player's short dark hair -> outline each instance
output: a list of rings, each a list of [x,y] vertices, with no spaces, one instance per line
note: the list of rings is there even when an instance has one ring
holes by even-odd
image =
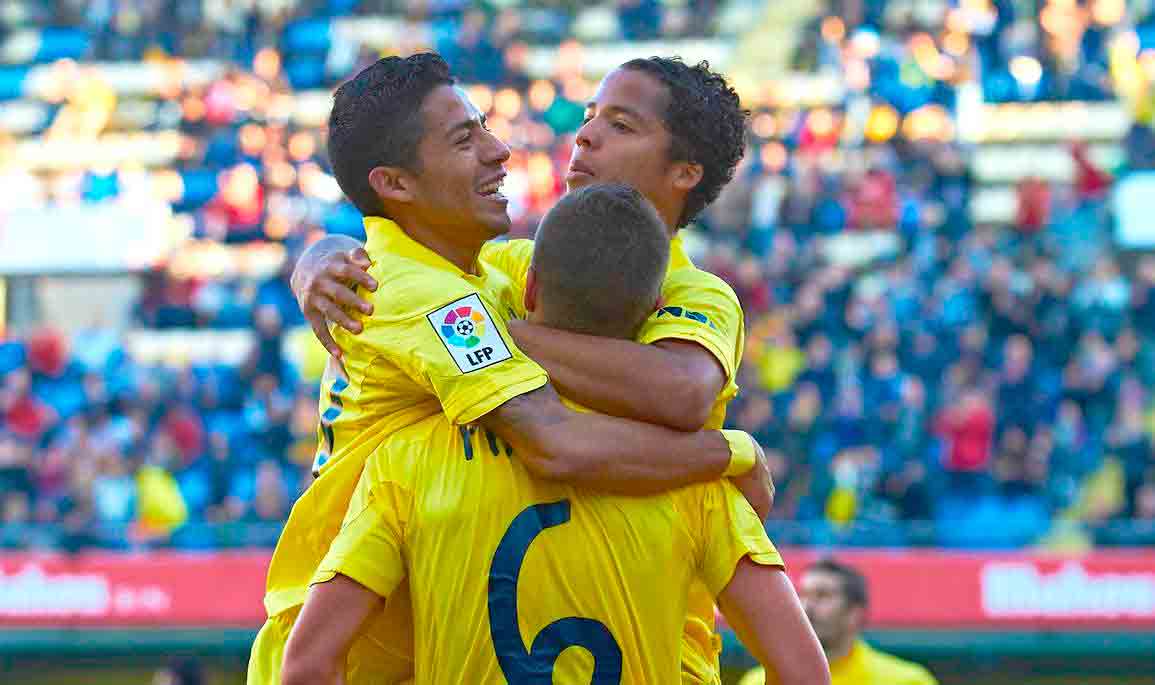
[[[667,87],[669,96],[664,114],[664,123],[673,140],[669,153],[673,161],[689,161],[702,165],[704,177],[688,195],[682,214],[678,220],[678,227],[685,226],[718,197],[721,190],[733,177],[737,165],[745,153],[747,123],[750,112],[741,106],[739,96],[722,75],[711,70],[707,60],[690,66],[678,58],[651,57],[646,59],[634,59],[622,65],[623,69],[640,71],[653,77]]]
[[[869,598],[867,581],[863,574],[854,568],[831,558],[825,558],[816,562],[809,567],[806,572],[823,572],[837,576],[840,581],[845,599],[850,606],[866,608],[869,604]]]
[[[447,63],[436,53],[419,53],[405,58],[392,56],[381,59],[364,69],[336,90],[328,126],[328,156],[336,179],[344,194],[363,215],[381,215],[383,211],[381,200],[369,183],[368,173],[377,166],[389,166],[420,171],[418,147],[424,133],[421,108],[426,97],[437,87],[455,83]]]
[[[533,258],[539,300],[546,312],[547,323],[556,328],[592,335],[632,339],[651,313],[661,291],[669,257],[670,241],[667,228],[651,203],[637,190],[622,184],[595,184],[568,192],[544,217],[537,232]]]

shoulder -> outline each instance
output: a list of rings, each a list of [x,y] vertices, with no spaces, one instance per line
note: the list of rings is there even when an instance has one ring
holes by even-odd
[[[867,646],[872,671],[887,682],[897,685],[937,685],[937,681],[926,668],[920,665],[877,650],[871,647]]]
[[[675,304],[674,299],[696,302],[708,302],[717,307],[726,307],[740,312],[741,308],[738,298],[731,286],[715,274],[693,267],[689,267],[675,270],[669,273],[663,283],[663,295],[669,304]]]
[[[374,308],[373,314],[366,318],[380,322],[387,322],[414,318],[423,316],[476,292],[476,288],[458,275],[430,267],[416,261],[389,255],[374,262],[369,272],[379,283],[379,288],[368,296]]]

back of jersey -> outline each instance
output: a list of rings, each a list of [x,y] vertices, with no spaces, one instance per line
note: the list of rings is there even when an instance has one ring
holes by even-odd
[[[420,449],[424,456],[407,460],[422,465],[414,473],[412,508],[404,540],[413,602],[417,683],[457,683],[466,672],[471,683],[666,683],[679,681],[680,642],[689,583],[698,571],[699,546],[675,495],[642,499],[596,496],[533,479],[504,443],[483,429],[455,429],[443,420],[428,421],[401,432],[382,447],[396,453]]]

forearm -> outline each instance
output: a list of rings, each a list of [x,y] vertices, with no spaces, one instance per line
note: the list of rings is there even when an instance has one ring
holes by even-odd
[[[381,599],[352,579],[339,575],[327,582],[313,586],[290,634],[285,650],[282,672],[283,685],[345,685],[345,662],[348,651],[365,621],[380,605]]]
[[[786,573],[778,568],[758,565],[747,557],[741,560],[729,584],[716,599],[728,622],[748,650],[767,670],[766,682],[784,685],[822,685],[831,681],[825,655]]]
[[[536,476],[617,494],[648,495],[723,477],[731,460],[731,448],[720,431],[683,432],[621,418],[575,412],[561,405],[552,389],[547,386],[543,390],[513,399],[482,419],[482,423],[510,444],[518,456]]]
[[[644,345],[631,341],[588,336],[531,324],[515,323],[509,327],[519,347],[548,371],[552,382],[566,397],[602,413],[682,430],[699,430],[703,425],[713,398],[698,397],[696,379],[690,378],[681,359],[675,354],[654,345]]]

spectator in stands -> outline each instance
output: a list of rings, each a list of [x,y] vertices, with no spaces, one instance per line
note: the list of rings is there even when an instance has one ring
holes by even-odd
[[[963,391],[956,406],[944,410],[936,419],[936,430],[946,442],[944,466],[951,478],[957,492],[977,492],[983,489],[989,470],[995,423],[993,411],[982,390],[974,386]]]
[[[830,665],[832,685],[861,685],[869,683],[886,683],[890,685],[934,685],[938,681],[923,667],[877,650],[864,641],[861,635],[868,621],[869,605],[868,585],[865,577],[852,567],[831,559],[823,559],[811,565],[804,573],[799,584],[799,594],[808,617],[818,636]],[[767,682],[764,669],[756,668],[742,678],[739,685],[762,685]]]

